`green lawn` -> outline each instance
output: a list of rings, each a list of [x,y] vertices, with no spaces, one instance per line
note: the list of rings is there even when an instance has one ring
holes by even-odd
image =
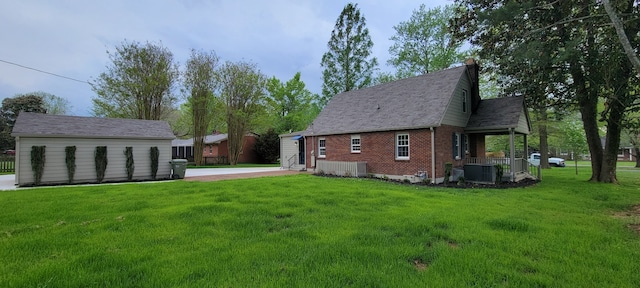
[[[640,287],[640,236],[627,227],[631,224],[640,224],[640,216],[613,216],[640,203],[640,171],[619,171],[620,185],[586,184],[589,167],[580,167],[580,174],[576,176],[574,169],[558,168],[543,171],[545,181],[533,187],[512,189],[458,189],[403,185],[367,179],[345,179],[298,175],[213,182],[176,182],[33,189],[0,192],[0,287],[375,287]]]

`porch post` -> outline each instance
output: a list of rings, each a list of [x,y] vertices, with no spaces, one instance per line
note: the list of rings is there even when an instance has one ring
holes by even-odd
[[[515,137],[514,129],[510,128],[509,130],[510,134],[510,181],[513,182],[515,178],[515,170],[514,172],[515,164],[515,141],[514,137]]]
[[[523,166],[524,164],[523,170],[524,170],[528,173],[530,173],[529,169],[528,160],[529,155],[528,148],[528,141],[527,134],[523,134],[524,140],[524,153],[523,157],[525,161],[523,161]]]

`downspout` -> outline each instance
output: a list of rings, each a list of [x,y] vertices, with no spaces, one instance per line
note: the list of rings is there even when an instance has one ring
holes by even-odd
[[[431,135],[431,180],[432,184],[436,184],[435,169],[435,136],[434,127],[430,127]]]

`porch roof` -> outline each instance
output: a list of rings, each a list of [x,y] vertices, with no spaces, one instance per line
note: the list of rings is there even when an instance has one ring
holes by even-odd
[[[480,101],[478,108],[471,116],[465,129],[466,132],[471,133],[505,134],[511,129],[520,134],[529,134],[531,129],[527,110],[524,101],[524,97],[520,96],[516,97],[506,97],[490,99],[484,99]]]

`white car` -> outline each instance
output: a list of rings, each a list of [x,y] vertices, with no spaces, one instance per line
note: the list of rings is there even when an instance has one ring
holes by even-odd
[[[549,165],[557,167],[565,167],[565,161],[563,158],[553,157],[549,157],[548,160]],[[532,164],[538,166],[540,165],[540,160],[541,156],[540,153],[533,153],[530,155],[529,162]]]

